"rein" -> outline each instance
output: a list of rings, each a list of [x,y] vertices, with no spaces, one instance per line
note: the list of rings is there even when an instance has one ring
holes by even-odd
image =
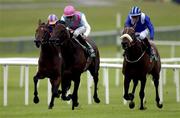
[[[144,55],[146,51],[145,50],[137,60],[132,60],[134,61],[129,60],[125,54],[125,60],[130,63],[135,63],[139,61]]]

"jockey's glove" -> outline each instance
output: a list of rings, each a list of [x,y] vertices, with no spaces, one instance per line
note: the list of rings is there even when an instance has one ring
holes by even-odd
[[[73,34],[74,37],[78,37],[79,33],[80,34],[78,30],[75,30]]]

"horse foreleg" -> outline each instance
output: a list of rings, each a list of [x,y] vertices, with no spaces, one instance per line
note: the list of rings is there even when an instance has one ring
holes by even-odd
[[[138,84],[138,80],[136,79],[134,79],[133,82],[133,86],[132,93],[129,94],[130,100],[133,101],[136,88]]]
[[[52,93],[51,100],[48,108],[51,109],[52,109],[52,108],[54,105],[54,99],[55,97],[59,98],[60,94],[59,94],[58,90],[60,83],[60,78],[55,79],[57,80],[51,79],[50,80],[52,86],[52,90],[51,88]]]
[[[38,93],[37,89],[38,77],[36,76],[35,75],[33,79],[34,83],[34,100],[33,98],[34,103],[37,103],[35,104],[39,103]]]
[[[79,78],[75,78],[74,83],[74,88],[72,96],[72,109],[73,111],[75,106],[76,107],[79,105],[78,100],[78,91],[80,80],[80,76]]]
[[[133,83],[134,85],[132,91],[133,92],[129,94],[129,97],[131,101],[129,104],[129,106],[131,109],[135,107],[135,103],[133,102],[134,98],[135,91],[138,83],[138,80],[137,79],[133,79]]]
[[[130,100],[129,94],[128,93],[129,89],[129,85],[131,80],[125,76],[124,81],[124,96],[123,96],[125,100]]]
[[[164,105],[160,103],[159,92],[158,91],[159,81],[159,77],[155,78],[157,77],[153,77],[154,85],[155,85],[156,99],[156,103],[158,108],[162,108],[163,106]]]
[[[139,94],[140,98],[140,110],[142,110],[147,109],[144,107],[144,103],[143,102],[145,94],[144,91],[146,83],[146,78],[142,78],[141,82],[141,86]]]
[[[66,77],[63,77],[62,80],[61,84],[62,90],[62,92],[61,99],[67,101],[71,99],[71,95],[66,96],[67,92],[70,88],[71,84],[71,80]]]

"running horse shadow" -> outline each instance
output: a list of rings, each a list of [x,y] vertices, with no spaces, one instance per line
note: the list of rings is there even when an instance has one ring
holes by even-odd
[[[52,45],[49,44],[48,41],[50,37],[50,33],[48,27],[45,23],[41,23],[41,21],[39,21],[38,27],[37,27],[35,35],[35,40],[34,40],[36,47],[41,49],[40,52],[40,56],[38,62],[38,70],[35,76],[34,77],[34,98],[33,100],[35,104],[39,103],[39,100],[37,88],[37,84],[39,79],[49,78],[52,88],[51,87],[52,95],[51,100],[48,108],[51,109],[53,108],[54,104],[54,98],[57,97],[57,99],[60,95],[60,91],[58,90],[61,80],[61,72],[62,60],[59,49],[56,46]]]
[[[64,21],[56,23],[54,30],[50,39],[51,44],[52,43],[54,43],[59,46],[62,55],[63,61],[64,59],[63,67],[62,84],[61,82],[62,90],[62,94],[61,98],[64,100],[67,100],[72,99],[72,110],[79,105],[78,100],[78,91],[80,82],[80,78],[81,74],[85,71],[84,68],[85,68],[88,56],[85,54],[84,50],[72,37],[69,30],[68,31],[66,27],[63,22]],[[98,48],[97,47],[93,41],[86,39],[92,46],[94,48],[96,55],[96,57],[92,59],[92,60],[88,67],[87,68],[90,72],[93,77],[94,83],[94,93],[93,97],[95,102],[99,104],[100,100],[98,97],[97,89],[98,79],[98,74],[100,61]],[[66,93],[68,89],[69,89],[71,85],[71,81],[75,82],[74,83],[74,86],[73,93],[66,96]]]
[[[140,110],[143,110],[147,108],[144,106],[143,100],[145,95],[144,91],[146,83],[146,78],[147,74],[153,75],[152,76],[152,78],[154,83],[156,95],[155,101],[156,99],[156,104],[158,108],[162,108],[164,106],[163,105],[160,101],[158,89],[159,83],[160,74],[161,66],[160,56],[157,49],[153,43],[154,42],[150,42],[150,43],[158,58],[158,60],[156,61],[152,61],[151,63],[149,56],[146,52],[147,47],[146,46],[143,42],[143,41],[138,40],[135,36],[135,30],[131,27],[125,27],[122,35],[120,38],[122,42],[121,41],[121,45],[124,50],[124,55],[123,67],[122,72],[124,76],[124,99],[130,101],[129,106],[131,109],[134,108],[135,104],[133,101],[136,87],[138,85],[138,81],[142,82],[141,83],[139,95],[140,99]],[[129,92],[129,86],[132,79],[134,85],[131,93],[127,93]]]

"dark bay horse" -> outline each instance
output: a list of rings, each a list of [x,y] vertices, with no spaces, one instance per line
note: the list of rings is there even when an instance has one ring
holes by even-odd
[[[85,65],[86,67],[87,56],[84,51],[84,50],[72,37],[70,33],[66,28],[64,24],[58,23],[57,23],[53,31],[52,35],[50,39],[52,42],[56,42],[56,44],[58,44],[61,51],[62,57],[64,61],[63,65],[64,65],[63,71],[62,82],[62,99],[70,99],[65,96],[67,90],[68,88],[69,90],[71,81],[75,82],[74,83],[74,88],[73,92],[71,96],[69,96],[72,100],[72,110],[74,110],[74,107],[77,107],[79,103],[78,102],[78,90],[80,82],[80,77],[81,75],[84,71]],[[98,79],[99,63],[100,65],[99,53],[98,49],[93,41],[89,40],[87,40],[92,46],[94,48],[96,55],[95,59],[94,57],[87,69],[88,70],[89,70],[94,80],[94,95],[93,97],[95,102],[97,103],[101,102],[100,101],[98,97],[97,90]]]
[[[144,91],[146,83],[146,78],[147,74],[153,75],[152,76],[154,83],[156,94],[156,103],[158,108],[162,108],[163,105],[160,102],[159,94],[158,89],[160,73],[161,65],[160,56],[157,49],[153,43],[154,42],[150,42],[150,43],[158,58],[158,60],[156,61],[152,61],[151,63],[149,56],[146,52],[147,47],[146,46],[143,42],[143,41],[138,40],[135,36],[135,30],[131,27],[126,27],[123,31],[123,35],[119,38],[123,41],[121,43],[123,50],[124,48],[124,54],[123,69],[122,71],[124,75],[124,98],[131,101],[129,105],[130,108],[134,108],[135,105],[133,101],[134,97],[135,90],[139,80],[141,82],[140,93],[139,91],[140,101],[140,110],[146,109],[145,108],[143,102],[144,97],[145,95]],[[129,85],[131,81],[132,79],[134,84],[132,91],[132,93],[128,93],[129,89]]]
[[[62,59],[60,53],[59,48],[55,47],[57,46],[51,45],[48,42],[48,41],[50,37],[50,33],[48,27],[45,23],[41,23],[41,21],[39,21],[39,24],[37,30],[36,28],[35,38],[34,42],[38,48],[41,47],[39,60],[38,61],[38,71],[34,77],[34,103],[38,103],[39,101],[37,88],[37,84],[39,79],[44,79],[45,77],[50,78],[50,80],[52,87],[51,92],[52,90],[52,95],[51,100],[49,105],[49,109],[53,109],[52,108],[54,105],[54,99],[55,97],[59,97],[60,93],[60,91],[58,91],[59,86],[61,81],[61,73]]]

